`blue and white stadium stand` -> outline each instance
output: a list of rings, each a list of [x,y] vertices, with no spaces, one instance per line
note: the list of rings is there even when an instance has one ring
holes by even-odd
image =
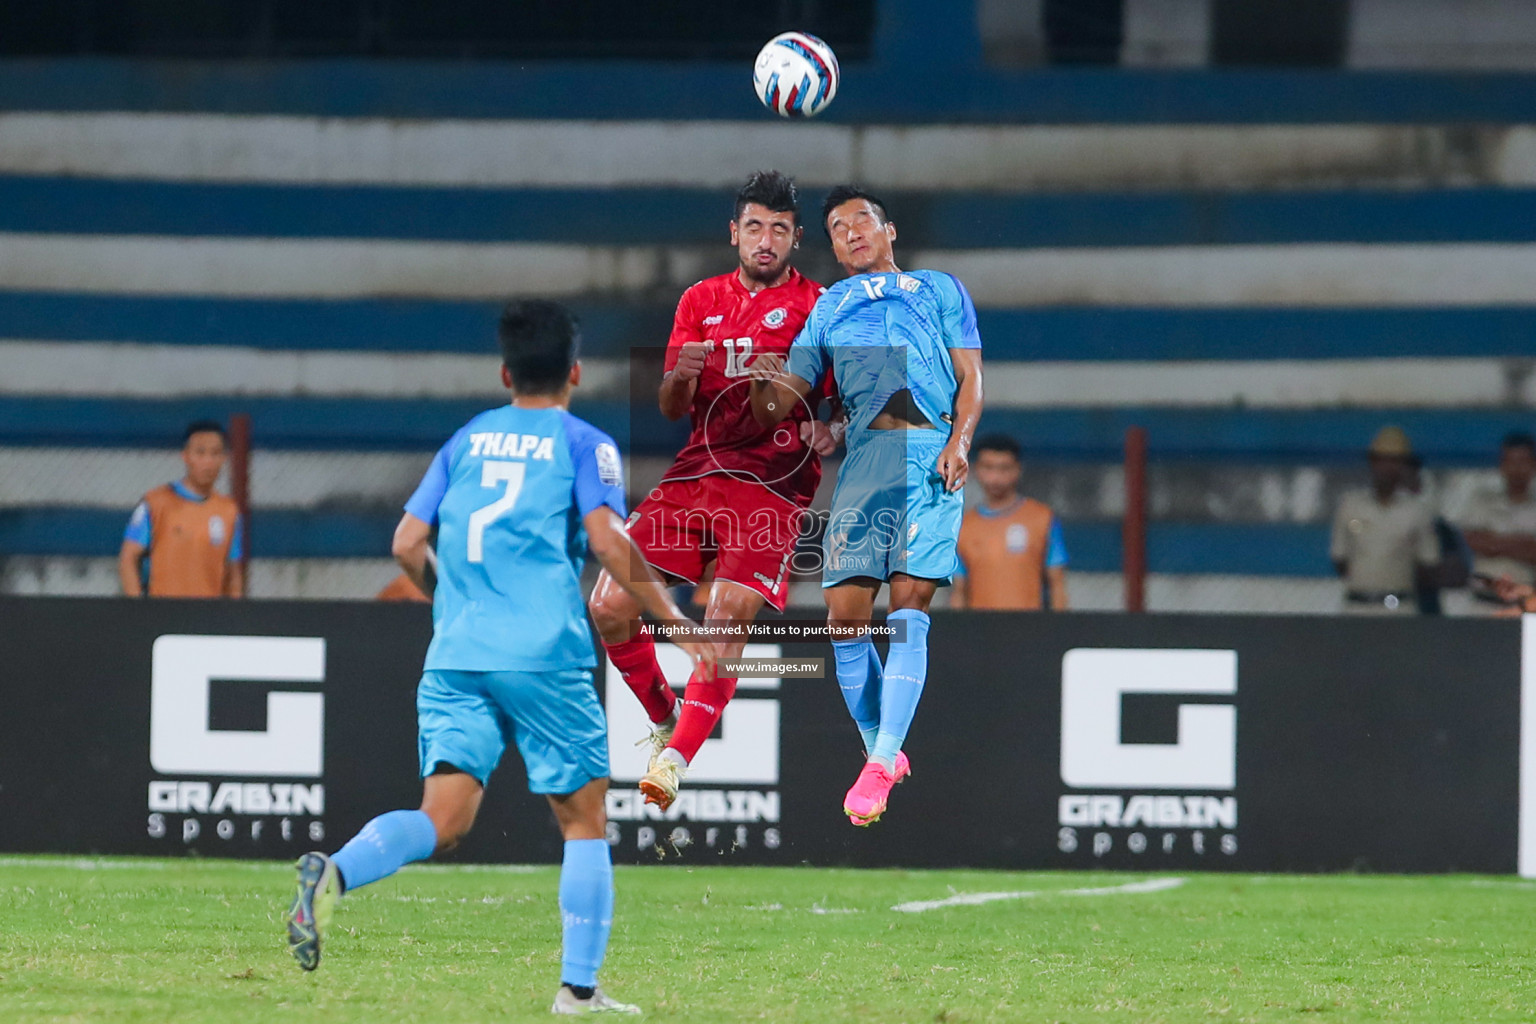
[[[625,370],[630,346],[661,344],[680,289],[732,264],[724,233],[731,192],[750,169],[775,166],[797,175],[812,211],[829,185],[855,179],[890,195],[903,264],[954,271],[976,297],[988,363],[985,429],[1014,433],[1027,449],[1026,485],[1063,514],[1080,607],[1118,605],[1120,445],[1129,424],[1148,427],[1153,455],[1153,607],[1330,611],[1333,601],[1326,524],[1339,490],[1362,477],[1361,451],[1380,425],[1401,424],[1427,459],[1447,505],[1486,478],[1503,432],[1533,427],[1536,277],[1536,124],[1536,76],[1333,72],[994,71],[981,66],[965,33],[919,39],[886,26],[870,63],[846,66],[841,96],[821,121],[780,123],[757,108],[742,67],[709,64],[449,65],[319,61],[243,68],[101,60],[0,62],[0,592],[112,593],[122,523],[139,494],[179,472],[174,449],[186,420],[248,411],[254,419],[252,594],[365,598],[392,576],[386,547],[398,509],[435,447],[471,414],[498,400],[493,317],[510,295],[560,296],[586,322],[588,383],[576,408],[628,444],[637,494],[655,477],[682,435],[642,402],[631,414]],[[814,212],[807,233],[808,270],[830,273]]]

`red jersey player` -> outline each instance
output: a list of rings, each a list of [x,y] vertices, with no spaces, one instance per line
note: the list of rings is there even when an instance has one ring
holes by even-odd
[[[692,434],[661,482],[631,514],[628,532],[645,559],[668,577],[698,583],[715,563],[704,622],[721,630],[752,622],[765,602],[782,611],[788,596],[788,575],[801,524],[821,477],[820,456],[835,450],[841,430],[814,418],[821,395],[812,395],[773,430],[759,427],[751,411],[749,365],[764,351],[785,356],[823,289],[789,265],[801,235],[794,183],[775,171],[755,173],[738,193],[730,233],[740,261],[736,271],[696,283],[684,293],[678,305],[659,393],[660,410],[672,420],[690,414]],[[712,679],[690,677],[680,707],[658,664],[652,636],[639,628],[640,604],[604,572],[593,591],[589,607],[609,655],[653,721],[653,757],[639,787],[649,803],[670,807],[688,764],[717,725],[737,681],[721,673]],[[746,640],[731,633],[716,644],[718,658],[739,658]]]

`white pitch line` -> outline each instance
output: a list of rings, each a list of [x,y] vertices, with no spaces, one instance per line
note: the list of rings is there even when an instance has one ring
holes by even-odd
[[[1180,887],[1185,884],[1186,879],[1180,877],[1155,879],[1116,886],[1067,890],[1060,892],[1059,895],[1082,896],[1091,896],[1121,894],[1138,894],[1165,891]]]
[[[1182,886],[1187,879],[1181,878],[1161,878],[1115,886],[1058,890],[1029,890],[1005,892],[960,893],[938,900],[908,902],[895,905],[890,909],[898,912],[917,913],[953,906],[970,906],[1005,900],[1015,900],[1054,895],[1067,896],[1089,896],[1150,893],[1169,890]]]

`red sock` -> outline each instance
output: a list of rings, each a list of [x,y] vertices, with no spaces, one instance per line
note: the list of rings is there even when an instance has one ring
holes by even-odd
[[[730,677],[719,677],[707,682],[699,680],[696,672],[687,683],[677,726],[669,747],[691,762],[704,742],[713,731],[735,691],[738,680]]]
[[[626,684],[640,701],[653,724],[662,722],[673,712],[676,702],[675,694],[667,683],[656,658],[654,641],[648,632],[642,631],[629,641],[617,644],[605,644],[608,656],[620,671]]]

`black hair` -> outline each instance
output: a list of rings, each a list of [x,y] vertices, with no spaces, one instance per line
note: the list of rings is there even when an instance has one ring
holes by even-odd
[[[889,222],[889,217],[886,205],[881,199],[856,184],[837,185],[829,192],[822,205],[822,222],[824,230],[830,239],[830,229],[827,222],[831,212],[841,205],[852,200],[861,199],[868,201],[878,212],[882,222]]]
[[[1523,448],[1536,456],[1536,438],[1531,433],[1524,431],[1512,431],[1502,438],[1500,447],[1501,451],[1513,448]]]
[[[507,304],[498,324],[498,338],[504,366],[510,371],[515,392],[525,395],[544,395],[558,393],[563,389],[579,354],[580,334],[577,318],[561,304],[547,300],[520,300]]]
[[[1022,462],[1022,448],[1018,441],[1010,436],[1002,434],[990,434],[983,436],[976,441],[972,447],[972,453],[978,455],[982,452],[987,451],[1002,452],[1010,455],[1017,461]]]
[[[196,433],[213,432],[219,434],[223,442],[228,443],[228,434],[223,424],[218,421],[210,419],[202,419],[188,424],[183,433],[183,448]]]
[[[799,224],[799,210],[797,189],[793,179],[777,170],[755,171],[736,194],[733,217],[733,221],[739,221],[747,204],[759,204],[772,212],[793,214],[795,223]]]

